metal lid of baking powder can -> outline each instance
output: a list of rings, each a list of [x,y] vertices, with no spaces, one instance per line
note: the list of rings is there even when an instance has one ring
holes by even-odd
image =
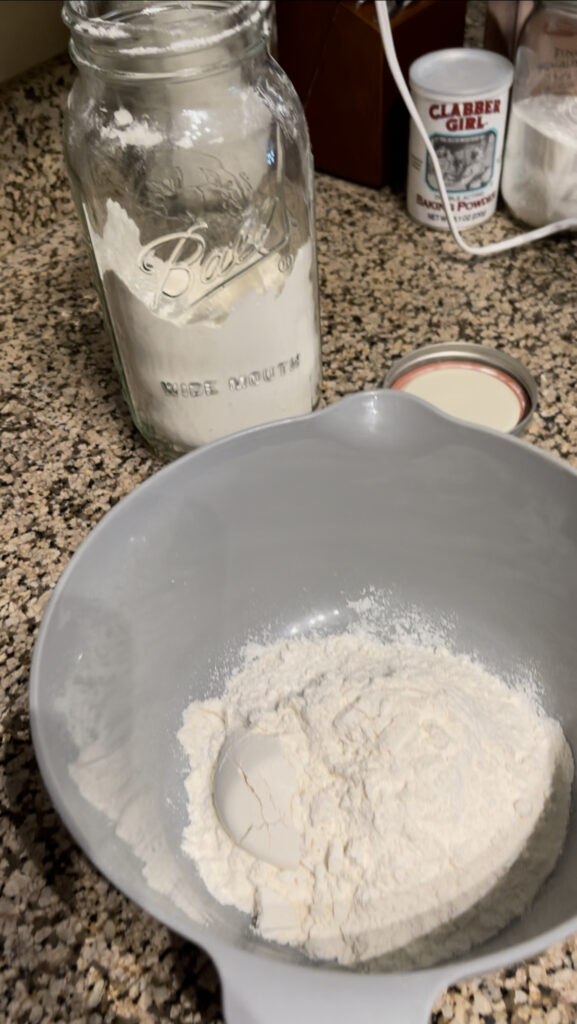
[[[509,95],[514,67],[508,59],[494,52],[470,48],[453,48],[431,52],[417,59],[409,68],[409,82],[413,98],[438,158],[457,225],[461,231],[486,221],[495,211],[498,197]],[[431,159],[413,121],[411,121],[407,186],[407,210],[415,220],[432,228],[447,229],[448,225]]]

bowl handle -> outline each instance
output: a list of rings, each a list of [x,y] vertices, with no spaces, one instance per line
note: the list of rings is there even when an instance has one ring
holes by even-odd
[[[219,949],[215,956],[222,983],[223,1003],[226,1024],[347,1024],[358,1019],[362,1007],[362,1024],[428,1024],[433,1003],[445,986],[443,971],[425,971],[408,974],[372,975],[303,967],[265,960],[245,952]]]

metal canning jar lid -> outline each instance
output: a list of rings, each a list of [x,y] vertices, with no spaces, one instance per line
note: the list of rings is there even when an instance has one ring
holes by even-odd
[[[424,346],[396,361],[386,376],[383,386],[420,397],[444,412],[471,423],[518,435],[525,430],[537,406],[538,390],[534,378],[519,361],[503,351],[472,343],[443,343]]]

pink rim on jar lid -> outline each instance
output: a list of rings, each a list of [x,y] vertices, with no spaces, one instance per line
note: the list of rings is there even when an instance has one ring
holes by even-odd
[[[469,343],[444,343],[423,346],[394,363],[384,381],[384,387],[405,392],[427,401],[441,411],[471,423],[508,433],[519,434],[525,430],[536,407],[538,396],[537,383],[527,369],[517,360],[505,352],[486,346]]]

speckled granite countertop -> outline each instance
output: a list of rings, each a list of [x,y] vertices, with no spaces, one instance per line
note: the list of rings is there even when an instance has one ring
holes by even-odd
[[[107,510],[159,467],[132,427],[113,368],[63,170],[60,141],[61,115],[72,72],[62,60],[5,87],[0,95],[1,161],[0,231],[2,307],[1,394],[2,416],[2,652],[2,816],[0,820],[0,929],[5,947],[0,963],[0,1022],[35,1024],[152,1024],[156,1020],[210,1024],[220,1020],[218,981],[206,956],[136,909],[93,870],[62,827],[41,785],[31,749],[27,712],[27,684],[32,646],[49,594],[73,551]],[[529,438],[577,466],[575,238],[561,238],[478,263],[459,256],[445,235],[426,231],[408,220],[401,198],[322,177],[318,181],[318,232],[324,349],[324,395],[327,402],[357,390],[379,386],[393,358],[424,342],[461,339],[501,347],[520,358],[539,380],[540,404]],[[433,1024],[569,1024],[577,1019],[577,936],[535,960],[447,991],[433,1013]],[[512,229],[501,213],[476,233],[477,240],[493,240]]]

